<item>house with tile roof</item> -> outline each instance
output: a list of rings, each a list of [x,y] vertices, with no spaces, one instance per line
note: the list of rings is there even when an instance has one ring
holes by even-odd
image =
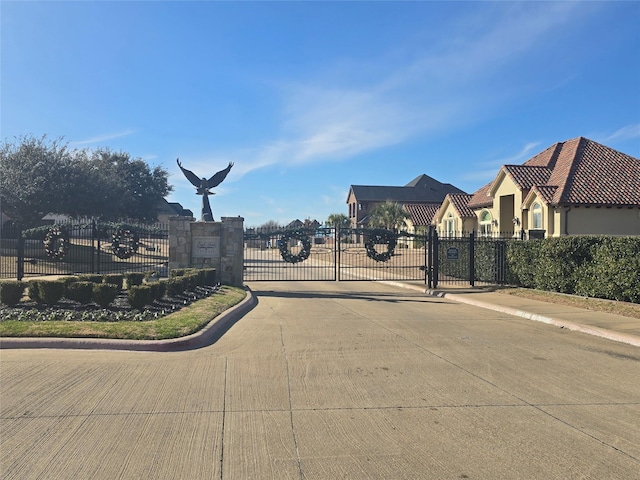
[[[386,201],[398,202],[412,215],[412,225],[417,226],[431,224],[431,220],[447,194],[454,193],[465,193],[449,183],[444,184],[423,173],[404,186],[381,186],[351,185],[347,199],[350,223],[352,228],[366,226],[368,222],[368,215],[375,206]]]
[[[481,235],[491,235],[498,232],[502,235],[517,236],[523,231],[531,238],[557,237],[568,235],[602,234],[607,235],[640,235],[640,160],[583,137],[562,142],[558,142],[520,165],[503,165],[492,182],[484,186],[471,195],[448,195],[432,221],[442,236],[475,230]]]

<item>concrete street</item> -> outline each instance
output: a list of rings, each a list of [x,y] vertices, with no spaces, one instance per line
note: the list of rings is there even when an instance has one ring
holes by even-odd
[[[0,479],[574,479],[640,479],[640,348],[630,345],[410,290],[373,282],[249,282],[259,304],[236,323],[216,343],[193,351],[149,352],[97,350],[0,349]]]

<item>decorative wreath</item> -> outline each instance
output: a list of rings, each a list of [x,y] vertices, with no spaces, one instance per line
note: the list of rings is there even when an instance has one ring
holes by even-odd
[[[299,231],[294,231],[296,232],[285,233],[281,238],[279,249],[280,249],[280,253],[284,261],[290,263],[298,263],[304,261],[309,257],[311,250],[311,243],[307,235]],[[289,249],[288,244],[291,239],[302,241],[302,248],[296,256],[292,254]]]
[[[377,262],[385,262],[389,260],[393,254],[397,243],[395,235],[391,232],[387,230],[376,230],[371,233],[365,244],[367,256]],[[387,251],[380,253],[375,249],[375,244],[387,244]]]
[[[48,256],[57,260],[59,260],[65,257],[69,246],[69,241],[66,234],[58,227],[51,227],[46,235],[43,242],[45,250]]]
[[[113,235],[111,249],[116,256],[121,259],[127,259],[133,256],[137,252],[139,245],[139,240],[136,233],[127,229],[118,229]]]

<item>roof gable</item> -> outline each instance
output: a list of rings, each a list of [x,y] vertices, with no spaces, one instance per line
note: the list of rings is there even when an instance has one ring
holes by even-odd
[[[504,165],[487,191],[490,196],[494,195],[499,185],[507,175],[521,191],[526,192],[531,189],[535,189],[536,194],[549,205],[589,205],[640,206],[640,160],[583,137],[579,137],[563,142],[557,143],[528,160],[522,165]],[[481,192],[477,191],[470,203],[473,209],[481,206]]]
[[[404,187],[392,186],[381,186],[351,185],[350,191],[347,200],[352,195],[356,198],[358,202],[376,202],[391,201],[406,204],[431,203],[441,203],[446,195],[450,193],[466,193],[451,184],[444,184],[424,174],[417,177]]]

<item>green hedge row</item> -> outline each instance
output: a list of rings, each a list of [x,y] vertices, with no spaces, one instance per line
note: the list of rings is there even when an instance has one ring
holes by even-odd
[[[92,274],[64,277],[55,281],[33,280],[27,282],[9,281],[0,281],[0,304],[12,307],[19,303],[26,289],[29,297],[35,302],[52,306],[59,302],[63,297],[84,304],[93,302],[105,308],[114,301],[122,289],[124,281],[126,280],[128,301],[132,307],[140,310],[167,295],[175,297],[187,291],[192,291],[199,287],[216,285],[216,269],[177,269],[172,271],[170,279],[161,281],[152,281],[158,277],[151,272],[144,273],[132,272],[121,274],[99,275]],[[145,277],[148,283],[142,284]]]
[[[570,236],[526,241],[508,241],[507,246],[507,283],[530,288],[622,301],[640,303],[640,237],[578,236]]]

